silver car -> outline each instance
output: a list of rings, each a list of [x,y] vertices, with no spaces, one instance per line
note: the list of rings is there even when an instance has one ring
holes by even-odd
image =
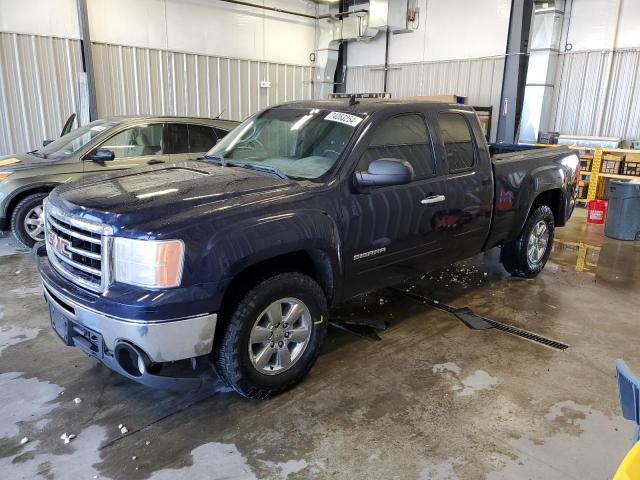
[[[168,162],[173,162],[196,158],[202,155],[239,123],[234,121],[202,118],[137,116],[133,117],[116,117],[97,120],[70,132],[32,152],[0,158],[0,230],[11,229],[16,238],[28,248],[44,238],[44,225],[42,211],[42,201],[55,186],[82,178],[83,176]]]

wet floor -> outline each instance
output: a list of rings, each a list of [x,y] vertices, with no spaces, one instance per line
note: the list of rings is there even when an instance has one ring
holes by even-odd
[[[182,395],[148,389],[121,378],[74,349],[64,347],[50,329],[35,269],[29,256],[13,249],[0,252],[0,307],[0,478],[255,479],[335,478],[470,479],[607,479],[630,446],[634,426],[620,418],[614,370],[615,358],[623,358],[640,373],[638,314],[640,307],[640,242],[621,242],[604,238],[600,226],[587,225],[580,210],[567,228],[559,229],[552,257],[544,272],[535,280],[516,280],[505,275],[495,250],[406,284],[402,287],[456,307],[467,306],[487,318],[512,324],[571,345],[562,352],[495,330],[473,331],[449,314],[387,289],[359,297],[334,313],[340,317],[368,318],[389,325],[374,342],[332,328],[317,364],[302,384],[278,398],[261,402],[244,400],[217,384],[201,391]],[[62,434],[76,435],[65,445]]]

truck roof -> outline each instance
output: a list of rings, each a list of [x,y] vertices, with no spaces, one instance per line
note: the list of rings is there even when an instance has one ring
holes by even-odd
[[[445,107],[472,111],[472,107],[468,105],[430,101],[422,101],[383,99],[357,99],[357,105],[349,105],[350,99],[330,99],[328,100],[316,100],[296,101],[282,104],[271,108],[297,108],[306,109],[319,108],[336,111],[366,114],[389,110],[395,111],[408,110],[419,110],[430,109],[439,110]]]

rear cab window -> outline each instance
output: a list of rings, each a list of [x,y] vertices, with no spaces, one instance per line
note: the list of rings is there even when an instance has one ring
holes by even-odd
[[[432,145],[425,121],[420,114],[403,114],[382,121],[376,128],[369,144],[359,160],[357,168],[358,171],[366,171],[372,161],[385,158],[390,158],[404,160],[410,163],[414,170],[415,176],[414,180],[435,176],[435,169]]]
[[[475,145],[473,141],[471,127],[463,114],[454,112],[440,112],[437,116],[438,124],[445,151],[446,163],[448,167],[449,173],[457,173],[467,171],[474,167],[476,159]]]

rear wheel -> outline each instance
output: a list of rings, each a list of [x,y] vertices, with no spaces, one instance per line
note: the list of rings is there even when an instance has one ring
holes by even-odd
[[[216,335],[216,343],[213,354],[217,371],[224,382],[245,397],[263,399],[277,395],[299,382],[307,373],[316,361],[320,346],[326,334],[327,326],[326,316],[327,306],[324,293],[318,284],[308,276],[300,273],[283,273],[266,279],[246,293],[225,325]]]
[[[44,222],[43,201],[48,195],[48,193],[37,193],[28,196],[21,200],[14,209],[11,219],[11,229],[16,239],[30,249],[37,242],[44,241]]]
[[[501,252],[501,261],[506,270],[515,277],[532,278],[538,275],[544,267],[551,253],[555,229],[553,213],[548,206],[542,205],[535,208],[531,213],[519,237],[514,241],[504,245]]]

